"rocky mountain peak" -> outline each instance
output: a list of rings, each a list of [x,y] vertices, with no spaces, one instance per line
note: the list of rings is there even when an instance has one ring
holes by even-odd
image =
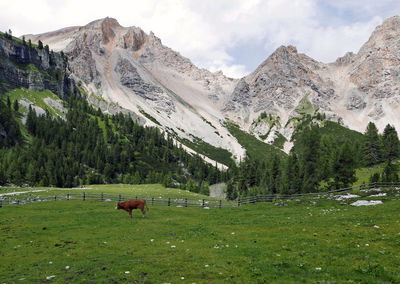
[[[377,27],[372,34],[369,39],[361,48],[359,54],[361,56],[367,56],[369,52],[371,54],[375,52],[382,53],[386,53],[390,51],[394,51],[394,49],[398,49],[400,46],[400,41],[398,40],[400,36],[400,16],[395,16],[385,20],[382,24]]]
[[[104,18],[93,21],[82,27],[80,28],[87,29],[100,29],[104,27],[107,28],[114,28],[121,27],[119,23],[116,19],[108,17]]]
[[[183,129],[180,134],[189,133],[219,147],[230,149],[237,154],[242,152],[236,141],[230,137],[220,122],[227,118],[231,119],[250,132],[254,133],[266,141],[273,141],[277,131],[289,140],[293,129],[292,118],[318,111],[326,114],[329,119],[338,119],[351,128],[363,132],[367,123],[373,120],[381,130],[389,122],[400,128],[399,112],[400,108],[400,17],[396,16],[388,19],[378,26],[358,53],[349,52],[330,64],[319,62],[298,51],[296,47],[291,45],[278,47],[254,72],[239,80],[229,79],[219,72],[213,73],[198,67],[179,53],[163,45],[160,39],[151,32],[147,34],[138,27],[122,27],[115,19],[109,18],[100,19],[82,27],[74,27],[31,37],[33,42],[40,40],[56,50],[63,50],[69,57],[69,63],[73,72],[92,92],[125,108],[138,113],[143,111],[156,119],[162,126],[178,130]],[[267,123],[254,126],[261,112],[271,114],[275,122],[273,127]]]
[[[337,58],[335,62],[338,65],[346,65],[351,63],[354,62],[354,59],[356,55],[352,52],[347,52],[344,56]]]

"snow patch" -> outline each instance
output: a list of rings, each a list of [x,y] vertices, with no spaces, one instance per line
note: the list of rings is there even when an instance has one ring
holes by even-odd
[[[350,204],[353,206],[371,206],[381,204],[383,204],[383,202],[379,200],[359,200]]]
[[[333,199],[341,201],[342,200],[350,199],[355,198],[361,197],[359,195],[351,194],[345,194],[347,195],[342,195],[334,196]]]

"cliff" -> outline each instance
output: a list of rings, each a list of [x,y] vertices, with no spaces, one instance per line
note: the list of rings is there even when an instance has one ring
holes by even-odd
[[[12,89],[22,87],[30,90],[39,91],[49,90],[56,94],[61,98],[68,98],[71,93],[79,93],[74,82],[71,78],[66,57],[61,53],[50,51],[46,48],[39,48],[28,43],[15,39],[8,38],[4,34],[0,34],[0,93],[6,92]]]

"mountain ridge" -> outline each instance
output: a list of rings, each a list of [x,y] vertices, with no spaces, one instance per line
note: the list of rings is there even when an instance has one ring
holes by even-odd
[[[286,138],[285,151],[290,150],[290,140],[295,128],[291,118],[302,116],[299,112],[305,100],[310,102],[313,110],[324,113],[329,120],[337,121],[352,129],[363,133],[369,121],[375,122],[381,131],[389,123],[400,129],[400,95],[397,83],[400,79],[400,44],[396,39],[400,34],[400,17],[396,16],[386,20],[376,28],[369,39],[360,49],[358,53],[348,53],[331,63],[318,62],[305,54],[298,53],[295,46],[280,46],[250,74],[240,79],[227,78],[222,72],[211,72],[197,67],[188,59],[162,44],[161,40],[151,32],[147,34],[137,27],[122,27],[117,20],[110,18],[95,20],[84,26],[67,28],[35,36],[27,35],[32,41],[40,40],[56,50],[63,50],[68,56],[72,71],[90,96],[95,95],[138,114],[143,110],[158,121],[165,130],[174,129],[178,136],[191,140],[190,134],[212,145],[229,150],[238,160],[245,155],[244,149],[230,134],[223,122],[227,119],[234,121],[243,129],[269,144],[281,134]],[[262,121],[254,128],[254,123],[264,111],[279,122],[272,125]],[[155,125],[149,118],[144,118],[147,125]]]

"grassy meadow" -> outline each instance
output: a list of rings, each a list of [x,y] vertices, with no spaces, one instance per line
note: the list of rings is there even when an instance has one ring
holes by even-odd
[[[374,198],[385,201],[382,205],[357,207],[349,205],[350,200],[306,199],[249,205],[233,208],[211,209],[151,206],[146,218],[141,218],[140,212],[134,211],[132,220],[125,211],[114,210],[115,202],[95,202],[74,200],[36,203],[0,208],[0,283],[39,283],[48,281],[55,283],[271,283],[400,283],[400,202],[397,191],[388,191],[386,197]],[[121,193],[132,190],[132,186],[108,185],[102,186],[91,186],[93,190]],[[164,190],[153,185],[146,190]]]

